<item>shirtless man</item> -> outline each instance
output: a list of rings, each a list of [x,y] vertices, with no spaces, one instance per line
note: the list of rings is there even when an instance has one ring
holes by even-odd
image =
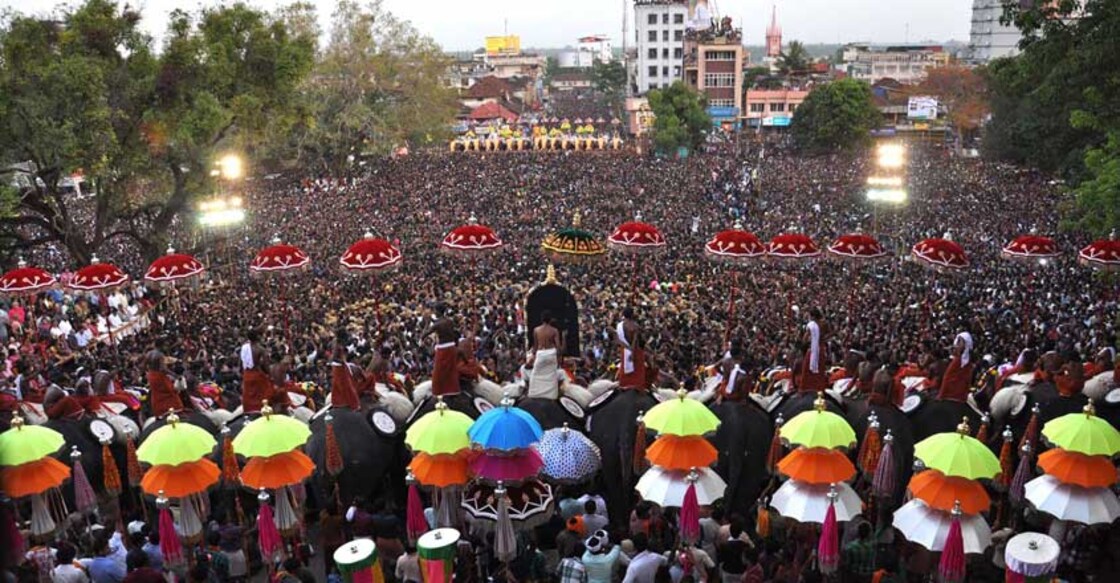
[[[546,398],[555,399],[559,397],[559,384],[558,374],[563,336],[555,324],[555,320],[550,310],[544,310],[542,314],[542,323],[533,329],[532,368],[528,388],[528,396],[534,398]]]
[[[738,343],[732,343],[727,353],[718,365],[721,380],[719,392],[717,396],[717,404],[725,399],[733,401],[739,401],[746,397],[747,391],[748,376],[741,365],[744,354],[742,346]]]
[[[460,392],[458,364],[459,356],[458,342],[460,335],[453,321],[444,315],[443,306],[438,306],[434,312],[436,319],[424,336],[436,335],[435,354],[432,379],[432,394],[438,396],[458,394]]]
[[[164,354],[161,349],[162,341],[155,345],[145,354],[146,375],[149,388],[149,400],[153,415],[161,416],[171,411],[182,411],[184,407],[181,399],[175,388],[167,368]]]
[[[807,349],[796,378],[795,383],[799,391],[816,393],[824,390],[828,385],[828,377],[826,371],[825,352],[828,330],[822,318],[822,314],[818,308],[814,307],[808,310],[808,320],[802,340]]]

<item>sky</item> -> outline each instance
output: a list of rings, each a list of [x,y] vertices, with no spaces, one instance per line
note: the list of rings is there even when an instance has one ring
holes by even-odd
[[[731,1],[708,0],[719,14],[731,17],[744,31],[746,45],[762,44],[772,7],[776,5],[784,41],[797,40],[808,43],[837,43],[861,41],[880,43],[968,40],[972,0],[743,0]],[[396,15],[411,21],[419,30],[433,37],[448,51],[464,51],[482,47],[485,35],[500,35],[505,31],[520,35],[523,47],[557,48],[575,44],[577,37],[595,34],[607,34],[617,46],[621,44],[622,0],[383,0],[385,6]],[[129,0],[129,4],[141,6],[144,19],[143,26],[158,39],[163,33],[167,14],[174,8],[194,9],[219,3],[211,0]],[[56,0],[0,0],[0,7],[17,9],[25,13],[45,14],[60,3]],[[311,0],[318,8],[321,23],[326,27],[336,0]],[[266,10],[287,4],[292,0],[248,0],[250,4]],[[633,40],[633,5],[629,9],[631,44]]]

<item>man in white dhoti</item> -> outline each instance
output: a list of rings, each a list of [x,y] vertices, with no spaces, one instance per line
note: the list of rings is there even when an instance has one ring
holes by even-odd
[[[542,398],[555,399],[559,397],[559,386],[558,377],[560,350],[563,343],[561,333],[555,324],[551,311],[545,310],[542,314],[542,323],[533,330],[533,363],[528,385],[528,397],[533,398]]]

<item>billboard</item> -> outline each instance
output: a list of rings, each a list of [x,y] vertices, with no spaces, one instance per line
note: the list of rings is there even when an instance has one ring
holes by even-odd
[[[933,120],[937,118],[938,106],[938,101],[935,97],[927,96],[913,96],[908,98],[907,115],[908,119]]]
[[[787,127],[791,125],[792,118],[788,116],[770,116],[763,118],[762,125],[765,127]]]
[[[520,53],[520,39],[518,35],[508,35],[504,36],[489,36],[485,37],[485,47],[488,55],[507,54],[515,54]]]

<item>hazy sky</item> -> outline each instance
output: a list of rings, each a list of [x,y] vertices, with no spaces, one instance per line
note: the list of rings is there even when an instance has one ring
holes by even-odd
[[[972,0],[746,0],[715,2],[709,1],[721,15],[731,16],[744,30],[747,44],[762,44],[772,5],[776,5],[785,41],[796,40],[813,43],[830,43],[856,41],[891,42],[930,40],[968,40]],[[501,34],[507,24],[509,33],[522,35],[522,46],[553,47],[572,45],[579,36],[606,33],[618,45],[621,37],[622,0],[382,0],[392,12],[411,21],[420,30],[432,36],[447,50],[470,50],[482,46],[484,36]],[[167,12],[175,8],[191,9],[219,3],[209,0],[131,0],[143,8],[144,26],[158,38],[162,33]],[[55,0],[0,0],[0,7],[14,7],[26,13],[46,13],[59,3]],[[321,21],[326,25],[336,0],[310,0],[319,7]],[[289,3],[289,0],[250,0],[249,4],[268,9]],[[630,9],[630,43],[634,42],[632,3]]]

